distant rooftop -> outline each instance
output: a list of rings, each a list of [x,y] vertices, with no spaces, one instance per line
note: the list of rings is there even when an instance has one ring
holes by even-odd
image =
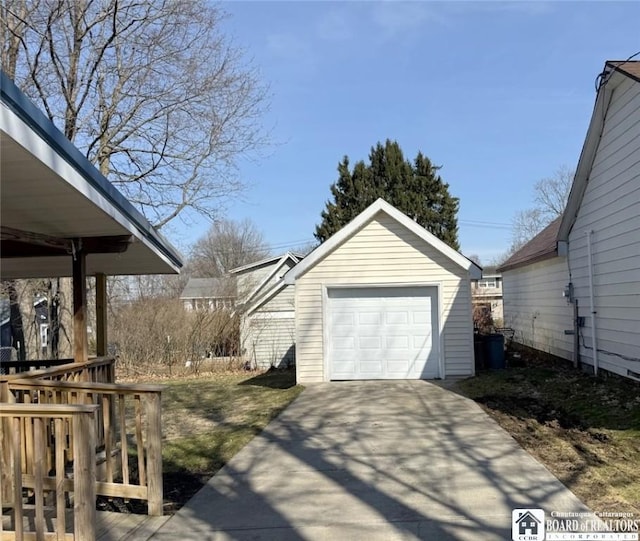
[[[235,281],[230,278],[190,278],[180,297],[182,299],[222,298],[230,298],[236,296],[236,292]]]

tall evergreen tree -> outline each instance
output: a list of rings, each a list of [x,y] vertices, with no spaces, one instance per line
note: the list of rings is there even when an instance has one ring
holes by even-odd
[[[330,187],[332,198],[321,213],[321,223],[316,226],[315,237],[322,243],[348,223],[378,198],[382,198],[400,210],[454,249],[459,250],[457,218],[459,200],[449,194],[449,185],[443,181],[438,172],[441,167],[433,165],[429,159],[419,152],[413,163],[405,159],[402,150],[396,141],[387,140],[384,145],[380,142],[371,148],[368,165],[363,161],[358,161],[351,170],[349,166],[349,159],[345,156],[338,166],[338,180]]]

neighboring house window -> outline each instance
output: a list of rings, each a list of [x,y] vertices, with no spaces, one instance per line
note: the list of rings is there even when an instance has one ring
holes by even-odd
[[[46,347],[48,343],[48,324],[40,324],[40,343],[41,347]]]
[[[40,324],[39,332],[40,336],[40,346],[42,349],[46,349],[48,344],[49,325],[47,324]]]
[[[479,280],[478,283],[478,287],[481,288],[496,288],[496,281],[494,280]]]

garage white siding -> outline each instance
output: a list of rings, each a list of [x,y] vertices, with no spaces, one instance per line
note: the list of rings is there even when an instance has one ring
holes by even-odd
[[[322,381],[329,378],[324,369],[326,352],[324,348],[325,330],[323,326],[325,289],[331,286],[344,285],[425,284],[438,285],[440,294],[438,301],[440,357],[444,360],[444,377],[472,375],[474,371],[470,287],[469,275],[467,271],[384,212],[379,212],[358,231],[320,261],[296,279],[295,296],[296,313],[297,377],[300,382]]]
[[[573,336],[563,334],[565,329],[572,329],[573,308],[561,294],[569,281],[567,263],[565,257],[556,257],[520,268],[503,272],[503,297],[505,326],[515,329],[514,341],[566,359],[572,359]]]

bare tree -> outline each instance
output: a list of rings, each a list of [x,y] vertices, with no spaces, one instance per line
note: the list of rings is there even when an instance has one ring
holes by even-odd
[[[208,232],[194,244],[189,264],[192,274],[201,277],[222,277],[231,269],[265,258],[270,254],[263,236],[254,223],[247,219],[239,222],[225,219],[214,222]]]
[[[306,242],[296,246],[290,249],[291,252],[301,255],[306,257],[308,255],[320,245],[316,240],[311,240],[313,241]]]
[[[518,212],[513,220],[512,241],[507,257],[517,250],[564,212],[575,172],[567,166],[560,166],[553,176],[537,181],[534,187],[534,205],[530,208]]]
[[[157,226],[162,226],[179,216],[187,218],[192,211],[213,218],[227,200],[243,188],[234,168],[238,157],[259,148],[266,141],[258,122],[265,107],[265,88],[259,82],[255,71],[245,62],[241,51],[233,47],[221,32],[222,11],[205,0],[140,2],[136,0],[6,0],[0,7],[2,43],[1,57],[3,68],[108,178]]]
[[[228,200],[241,192],[243,185],[236,173],[236,160],[261,148],[266,139],[259,123],[266,106],[266,90],[241,52],[220,32],[224,12],[206,0],[140,2],[136,0],[5,0],[0,3],[0,59],[3,69],[85,155],[159,228],[178,217],[186,221],[194,212],[214,219]],[[56,279],[51,282],[52,341],[57,343],[63,315],[70,311],[63,305],[71,290],[66,280]],[[22,324],[19,312],[12,319],[13,330],[19,335]]]

